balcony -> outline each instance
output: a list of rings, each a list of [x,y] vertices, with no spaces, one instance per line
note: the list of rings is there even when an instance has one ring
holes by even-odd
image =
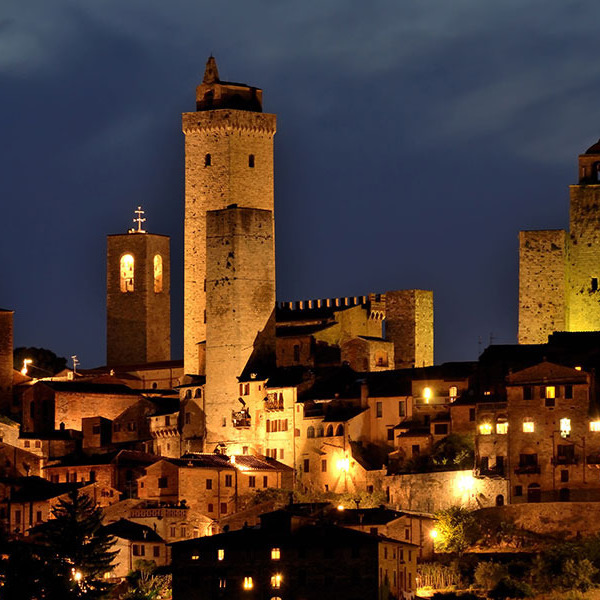
[[[475,477],[497,477],[504,478],[506,474],[504,467],[493,467],[489,468],[476,468],[475,473]]]
[[[566,456],[555,456],[551,458],[551,462],[554,466],[565,465],[579,465],[580,457],[575,455],[571,456]]]
[[[248,409],[243,409],[240,411],[232,411],[232,423],[234,427],[239,428],[249,428],[251,425],[251,418]]]
[[[539,465],[520,465],[514,468],[515,474],[524,475],[528,475],[539,474],[541,473],[541,469]]]
[[[273,394],[273,396],[269,395],[264,402],[264,407],[266,411],[282,411],[284,408],[283,397],[277,398],[277,394]]]

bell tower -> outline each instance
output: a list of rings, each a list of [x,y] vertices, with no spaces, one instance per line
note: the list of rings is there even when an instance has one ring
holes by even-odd
[[[137,225],[125,234],[109,235],[107,239],[107,365],[127,365],[170,360],[170,240],[168,236],[147,233],[142,226],[145,220],[142,208],[138,207],[134,221]]]
[[[242,209],[253,209],[274,212],[273,173],[273,140],[276,129],[276,115],[262,113],[262,90],[245,84],[221,81],[215,59],[211,56],[207,61],[203,81],[196,89],[196,111],[182,114],[182,127],[185,138],[185,214],[184,237],[184,372],[188,374],[206,374],[208,356],[203,357],[207,346],[206,334],[207,330],[207,212],[220,211],[234,205]],[[273,245],[273,229],[268,244]],[[216,306],[211,310],[218,311]]]

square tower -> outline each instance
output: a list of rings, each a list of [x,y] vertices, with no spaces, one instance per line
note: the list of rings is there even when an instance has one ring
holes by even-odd
[[[207,211],[223,210],[230,205],[274,212],[273,173],[273,139],[276,129],[276,115],[262,113],[262,90],[243,84],[220,81],[215,59],[211,56],[207,63],[203,81],[196,89],[196,112],[184,113],[182,117],[182,128],[185,135],[185,212],[184,235],[184,372],[188,374],[204,374],[201,353],[207,334],[206,274],[207,268]]]
[[[108,235],[107,243],[107,365],[125,365],[170,360],[170,240],[168,236],[148,233],[141,229],[141,221],[137,229],[125,234]]]

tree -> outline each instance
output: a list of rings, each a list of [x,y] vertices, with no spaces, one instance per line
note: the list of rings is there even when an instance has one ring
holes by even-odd
[[[446,552],[455,552],[462,553],[477,540],[478,535],[478,531],[475,519],[471,512],[459,506],[454,506],[435,513],[436,521],[436,525],[435,530],[437,534],[435,538],[435,547],[437,551]]]
[[[474,445],[472,436],[453,433],[440,440],[434,445],[431,457],[432,463],[437,466],[443,466],[453,468],[472,468],[474,459]]]
[[[138,560],[135,564],[136,570],[130,573],[127,578],[129,585],[128,589],[125,595],[120,596],[120,600],[153,600],[172,598],[171,581],[171,576],[158,574],[154,561],[142,560]]]
[[[118,553],[110,550],[115,543],[114,538],[103,531],[102,524],[102,509],[87,495],[73,490],[52,509],[53,518],[31,530],[36,538],[48,550],[48,561],[51,565],[54,579],[53,586],[64,589],[64,598],[100,598],[112,587],[104,580],[104,574],[113,570],[112,561]]]

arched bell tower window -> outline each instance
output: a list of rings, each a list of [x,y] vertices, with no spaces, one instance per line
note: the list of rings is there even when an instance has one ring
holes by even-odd
[[[163,291],[163,268],[162,255],[156,254],[153,259],[154,277],[154,292],[159,293]]]
[[[130,254],[126,254],[121,257],[120,264],[120,290],[124,293],[134,291],[134,257]]]
[[[207,167],[211,166],[212,161],[211,154],[206,154],[205,157],[205,167]]]

